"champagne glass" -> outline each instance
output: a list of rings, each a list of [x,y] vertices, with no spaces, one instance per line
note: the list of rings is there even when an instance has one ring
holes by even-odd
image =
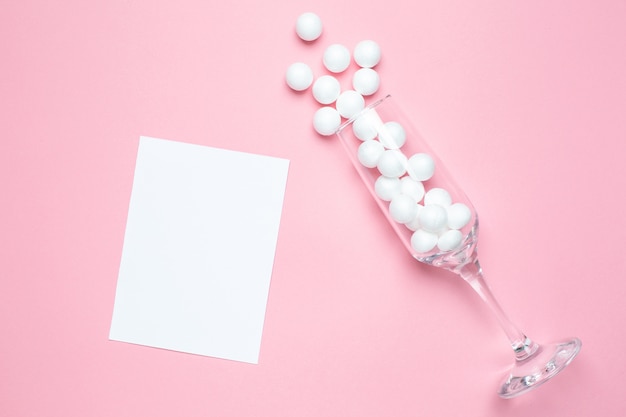
[[[451,271],[465,280],[491,309],[509,340],[516,360],[497,393],[504,398],[512,398],[536,388],[562,371],[578,353],[582,343],[577,337],[549,344],[539,344],[524,333],[509,319],[485,282],[476,250],[479,230],[477,213],[471,203],[449,174],[442,163],[388,95],[367,107],[341,125],[336,132],[360,176],[389,222],[410,254],[418,261]]]

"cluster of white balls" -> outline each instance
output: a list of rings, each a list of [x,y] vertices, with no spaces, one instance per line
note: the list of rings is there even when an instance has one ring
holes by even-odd
[[[380,46],[373,40],[363,40],[355,46],[352,54],[346,46],[337,43],[329,45],[324,51],[322,60],[324,66],[329,73],[315,78],[311,67],[305,63],[299,62],[294,63],[289,66],[286,73],[286,81],[289,87],[296,91],[305,91],[312,85],[312,94],[316,101],[322,105],[315,113],[313,119],[313,126],[317,133],[324,136],[333,135],[339,128],[343,119],[349,119],[357,114],[365,108],[365,97],[370,96],[378,91],[380,84],[380,78],[374,67],[379,63],[381,56]],[[299,16],[296,23],[296,32],[301,39],[308,42],[318,39],[322,31],[322,24],[318,15],[308,12]],[[335,74],[343,73],[349,68],[352,58],[359,67],[352,76],[352,88],[342,91],[340,83]]]
[[[443,188],[435,187],[426,190],[424,183],[434,177],[436,165],[434,160],[428,153],[416,153],[408,158],[401,150],[407,139],[406,129],[396,121],[383,121],[374,108],[362,113],[353,123],[352,127],[354,136],[362,141],[357,150],[357,158],[364,167],[378,170],[379,174],[374,184],[374,191],[381,200],[389,202],[389,215],[395,221],[404,225],[413,232],[410,244],[417,253],[428,253],[436,247],[441,251],[449,251],[458,248],[461,244],[464,236],[460,229],[466,226],[471,218],[471,210],[464,203],[453,203],[450,193]]]
[[[383,121],[375,108],[365,109],[365,97],[374,94],[379,88],[381,82],[378,74],[373,68],[380,62],[381,52],[377,43],[371,40],[364,40],[357,44],[351,57],[349,49],[341,44],[332,44],[326,48],[323,57],[324,67],[332,74],[341,73],[349,67],[352,57],[360,68],[352,75],[352,89],[341,91],[339,79],[329,74],[320,76],[314,80],[313,72],[307,64],[298,62],[288,66],[285,82],[295,91],[305,91],[312,85],[313,98],[322,105],[316,112],[313,119],[313,127],[320,135],[327,136],[334,134],[341,125],[342,118],[349,119],[357,116],[352,122],[352,132],[361,142],[357,151],[357,159],[365,167],[376,171],[378,176],[374,184],[374,190],[378,198],[389,203],[389,215],[393,220],[406,226],[411,232],[411,246],[416,252],[425,254],[436,248],[444,252],[453,250],[461,246],[464,235],[460,230],[470,222],[472,214],[470,208],[462,203],[453,203],[450,193],[443,188],[434,187],[427,190],[424,184],[434,176],[436,165],[434,160],[428,153],[416,153],[408,157],[401,151],[407,139],[406,129],[396,121]],[[308,42],[316,40],[322,33],[321,19],[314,13],[303,13],[296,22],[296,32],[301,39]]]

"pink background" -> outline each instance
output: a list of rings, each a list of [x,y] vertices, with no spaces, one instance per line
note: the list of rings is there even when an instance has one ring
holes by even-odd
[[[626,259],[624,255],[626,163],[626,5],[625,1],[425,2],[331,0],[262,2],[129,0],[44,2],[3,0],[0,4],[0,223],[0,414],[4,416],[485,416],[622,415],[624,410]],[[287,158],[291,163],[259,366],[108,341],[108,336],[136,154],[140,134]],[[479,298],[460,279],[412,261],[380,216],[337,141],[318,137],[310,126],[316,105],[309,93],[293,94],[284,83],[284,70],[294,61],[306,61],[321,76],[320,55],[327,44],[338,42],[351,47],[364,38],[375,39],[383,48],[382,90],[395,95],[474,202],[481,216],[481,260],[493,290],[514,321],[540,342],[574,334],[583,340],[583,351],[563,375],[527,396],[505,402],[494,395],[501,377],[512,359],[505,337]],[[310,46],[296,38],[295,17],[308,9],[319,13],[325,25],[324,36]]]

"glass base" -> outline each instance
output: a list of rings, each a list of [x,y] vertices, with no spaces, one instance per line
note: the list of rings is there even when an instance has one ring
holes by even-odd
[[[508,376],[498,392],[501,397],[506,399],[515,397],[525,393],[541,385],[556,375],[566,367],[574,358],[580,350],[582,343],[577,337],[573,339],[561,342],[539,346],[536,352],[525,359],[516,361]]]

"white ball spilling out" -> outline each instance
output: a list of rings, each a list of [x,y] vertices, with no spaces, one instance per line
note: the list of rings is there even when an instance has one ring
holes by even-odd
[[[348,119],[354,116],[363,110],[365,106],[365,101],[362,95],[357,92],[353,90],[347,90],[340,94],[336,101],[336,107],[338,111],[341,116]]]
[[[339,127],[341,123],[341,117],[336,109],[332,107],[326,106],[322,107],[315,112],[313,120],[313,126],[317,133],[324,136],[328,136],[332,135],[336,132]]]
[[[332,103],[336,101],[340,94],[341,90],[340,84],[338,80],[334,77],[330,75],[325,75],[318,78],[313,84],[312,93],[316,101],[317,101],[321,104],[327,105]]]
[[[367,68],[371,68],[377,65],[381,58],[381,50],[379,45],[375,42],[371,40],[363,40],[357,44],[354,50],[354,57],[355,61],[360,67]]]
[[[302,14],[297,18],[296,25],[296,33],[302,40],[307,41],[313,41],[317,39],[321,35],[323,26],[320,17],[316,14],[311,12],[307,12]]]
[[[380,78],[377,72],[370,68],[361,68],[355,72],[353,76],[352,83],[354,90],[358,92],[364,96],[369,96],[375,93],[379,89],[380,83]]]
[[[350,52],[346,46],[339,44],[333,44],[327,47],[323,55],[323,63],[326,68],[331,72],[336,73],[340,73],[346,70],[350,64]]]
[[[303,91],[307,89],[312,84],[313,80],[313,73],[311,69],[307,64],[300,62],[296,62],[289,66],[286,72],[286,82],[290,88],[296,91]]]

